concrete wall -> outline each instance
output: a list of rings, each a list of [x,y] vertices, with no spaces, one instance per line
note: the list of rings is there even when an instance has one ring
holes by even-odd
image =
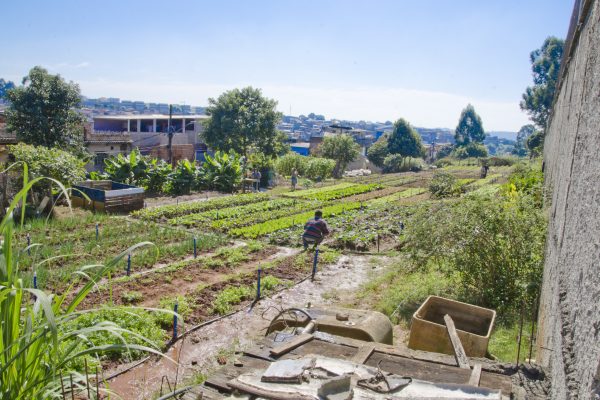
[[[600,0],[582,0],[577,3],[571,30],[576,31],[575,40],[563,62],[566,67],[547,133],[544,155],[546,183],[551,197],[550,218],[540,312],[538,338],[538,362],[550,369],[552,384],[552,399],[583,399],[600,398],[600,20]]]

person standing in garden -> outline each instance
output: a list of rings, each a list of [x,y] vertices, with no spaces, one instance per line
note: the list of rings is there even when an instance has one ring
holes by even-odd
[[[253,171],[251,176],[253,180],[255,180],[254,184],[253,182],[254,187],[254,191],[257,192],[260,190],[260,181],[262,176],[260,172],[255,168]]]
[[[295,168],[292,170],[291,181],[292,191],[295,191],[298,180],[298,174],[296,169]]]
[[[317,210],[313,219],[311,219],[305,224],[304,228],[304,232],[302,237],[303,241],[304,250],[307,250],[309,245],[311,244],[315,247],[321,243],[326,235],[329,234],[329,230],[326,221],[322,219],[322,211]]]

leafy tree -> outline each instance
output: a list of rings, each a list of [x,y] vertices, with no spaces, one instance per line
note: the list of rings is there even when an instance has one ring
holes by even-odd
[[[169,178],[169,176],[172,172],[172,166],[168,163],[161,159],[153,158],[148,162],[148,166],[147,177],[143,181],[143,185],[146,190],[151,193],[161,193],[165,191],[165,185]]]
[[[515,156],[523,157],[527,155],[527,148],[526,146],[527,140],[535,131],[535,127],[530,124],[521,127],[517,135],[516,142],[512,151],[512,154],[517,155]]]
[[[401,118],[394,123],[394,128],[388,139],[388,151],[392,154],[399,154],[405,157],[423,157],[425,153],[420,136],[407,121]]]
[[[530,59],[532,67],[534,85],[526,88],[523,98],[520,104],[521,109],[527,112],[537,127],[545,131],[551,109],[560,70],[560,65],[564,48],[564,40],[553,37],[547,37],[541,48],[535,50],[530,53]]]
[[[44,68],[37,66],[30,70],[29,74],[23,80],[23,85],[9,90],[6,96],[10,103],[7,113],[7,131],[16,133],[18,139],[28,144],[47,147],[56,147],[67,148],[79,152],[83,152],[83,116],[76,111],[80,105],[81,94],[78,85],[72,82],[67,82],[59,75],[51,75]]]
[[[104,173],[100,178],[109,179],[118,182],[134,185],[140,185],[148,179],[149,164],[149,160],[140,153],[139,149],[135,148],[127,157],[122,154],[111,156],[105,159]]]
[[[168,184],[169,192],[176,195],[189,194],[195,182],[195,179],[197,174],[195,164],[186,159],[178,161],[176,165],[172,170],[168,177]]]
[[[279,158],[275,164],[275,169],[280,175],[287,176],[291,176],[293,169],[296,169],[299,175],[306,178],[314,180],[318,178],[324,179],[332,176],[336,163],[334,160],[326,158],[312,157],[302,156],[293,152],[291,152]]]
[[[222,94],[216,99],[210,98],[206,112],[210,116],[205,125],[204,138],[207,144],[216,149],[227,152],[232,150],[247,157],[252,147],[266,155],[273,156],[277,154],[277,135],[276,125],[283,115],[276,111],[277,102],[262,96],[261,90],[250,87],[241,89],[233,89]]]
[[[480,116],[476,113],[474,107],[469,103],[466,108],[462,110],[457,127],[455,131],[456,146],[465,146],[472,142],[482,143],[485,138],[485,134]]]
[[[384,159],[389,155],[388,144],[388,140],[386,135],[382,136],[368,149],[367,154],[368,159],[376,166],[383,169],[383,165]]]
[[[14,82],[10,81],[5,81],[4,79],[0,78],[0,100],[4,98],[8,90],[13,89],[15,86]]]
[[[333,176],[340,179],[347,165],[355,159],[359,154],[359,147],[351,136],[344,134],[341,135],[326,136],[319,148],[318,152],[323,157],[331,159],[336,161],[336,165],[333,172]]]

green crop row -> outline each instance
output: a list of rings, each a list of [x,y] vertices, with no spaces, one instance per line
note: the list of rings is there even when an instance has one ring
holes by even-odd
[[[247,238],[256,238],[279,230],[288,228],[298,224],[302,224],[313,216],[313,211],[275,219],[249,226],[230,230],[230,234]],[[361,202],[347,202],[325,207],[322,210],[324,218],[340,214],[346,211],[357,209],[361,207]]]
[[[330,186],[327,186],[305,190],[284,193],[283,196],[287,197],[298,198],[310,198],[315,195],[324,192],[334,191],[350,187],[355,186],[355,184],[347,182],[343,182],[338,184]]]
[[[197,201],[173,205],[169,205],[146,209],[133,212],[132,216],[147,220],[157,221],[163,219],[170,219],[175,217],[217,209],[244,205],[269,200],[269,195],[262,193],[256,194],[255,193],[244,194],[228,196],[204,201]]]
[[[386,196],[374,199],[366,203],[370,206],[377,205],[382,205],[387,204],[391,202],[397,201],[404,198],[408,198],[414,196],[427,192],[427,189],[423,188],[411,188]]]
[[[286,207],[294,206],[299,202],[294,199],[276,199],[256,203],[246,204],[246,205],[213,210],[173,218],[168,221],[170,225],[184,225],[190,227],[204,222],[216,224],[222,223],[225,221],[243,219],[250,216],[255,216],[256,214],[269,215],[263,213],[275,210],[279,210]]]
[[[369,184],[367,185],[355,185],[348,187],[342,188],[335,190],[325,191],[308,195],[302,196],[303,199],[321,201],[330,201],[339,199],[350,196],[369,192],[380,189],[383,187],[377,184]]]

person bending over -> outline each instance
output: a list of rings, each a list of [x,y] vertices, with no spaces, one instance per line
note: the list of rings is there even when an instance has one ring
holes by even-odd
[[[311,219],[305,224],[303,236],[302,235],[304,249],[307,250],[309,245],[313,245],[315,247],[322,242],[324,238],[329,232],[327,224],[322,218],[322,211],[317,210],[313,219]]]

